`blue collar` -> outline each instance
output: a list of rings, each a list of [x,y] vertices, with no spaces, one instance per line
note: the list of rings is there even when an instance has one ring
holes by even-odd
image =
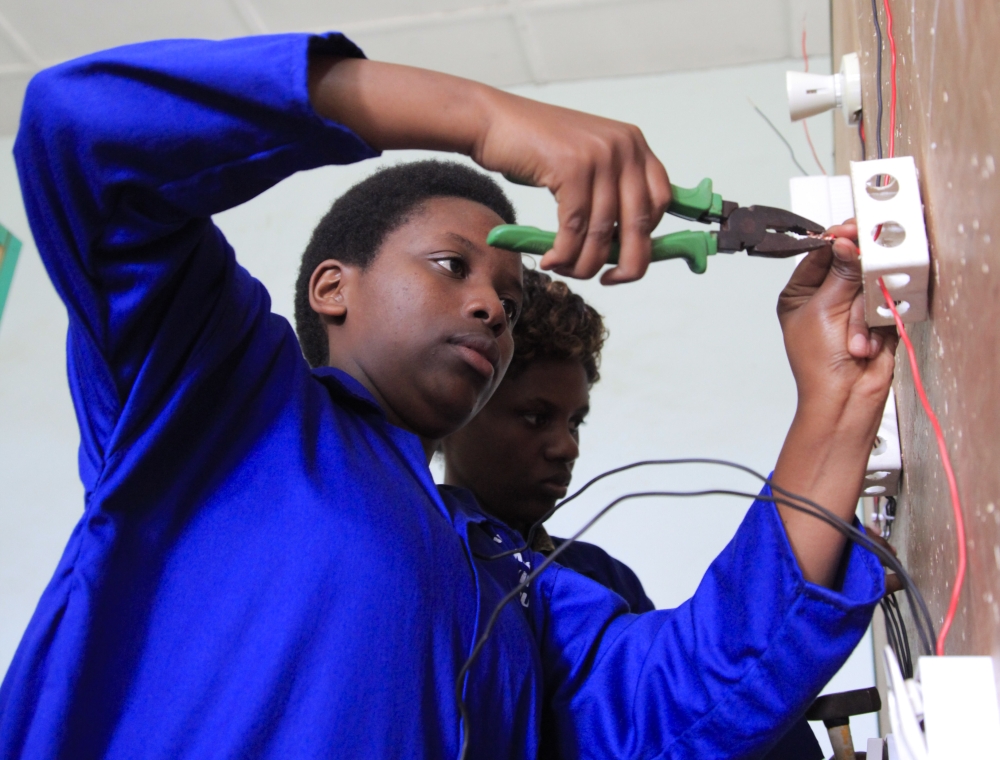
[[[336,367],[325,366],[311,369],[312,374],[326,386],[334,397],[346,402],[353,406],[359,404],[368,410],[376,412],[384,421],[387,417],[384,410],[364,385],[346,372]]]

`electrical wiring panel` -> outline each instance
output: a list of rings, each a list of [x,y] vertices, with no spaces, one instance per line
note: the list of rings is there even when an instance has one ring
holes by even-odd
[[[1000,470],[995,465],[1000,449],[1000,385],[990,380],[1000,374],[1000,301],[997,297],[996,241],[1000,238],[1000,148],[994,123],[986,117],[1000,100],[1000,3],[952,5],[904,0],[845,0],[832,4],[833,56],[858,52],[863,106],[862,119],[853,126],[834,119],[837,173],[851,173],[865,276],[866,316],[870,325],[896,325],[900,336],[895,383],[900,440],[908,460],[896,497],[874,500],[885,537],[891,512],[900,516],[890,538],[900,560],[915,575],[937,625],[936,658],[911,661],[917,679],[888,685],[896,697],[891,732],[885,668],[879,655],[876,674],[885,707],[879,719],[885,742],[873,741],[868,756],[899,758],[971,758],[1000,756],[996,711],[997,682],[986,655],[1000,668],[1000,489]],[[905,629],[913,620],[894,609],[875,621],[876,652],[893,643],[905,676]],[[971,682],[960,677],[959,669],[982,669]],[[986,705],[990,715],[974,717]]]
[[[882,280],[892,297],[902,321],[907,324],[926,320],[928,312],[929,251],[915,163],[911,156],[850,163],[855,210],[859,229],[859,243],[864,280],[866,320],[870,326],[888,326],[894,324],[893,314],[886,304],[878,282]]]

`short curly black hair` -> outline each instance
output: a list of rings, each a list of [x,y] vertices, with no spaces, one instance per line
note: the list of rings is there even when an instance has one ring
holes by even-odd
[[[523,274],[524,299],[521,313],[513,329],[514,353],[506,375],[515,376],[526,368],[533,361],[544,358],[581,361],[590,386],[599,380],[600,353],[608,334],[600,314],[562,281],[554,280],[544,273],[525,267]]]
[[[371,264],[387,235],[404,224],[425,201],[438,197],[455,197],[471,200],[492,209],[508,225],[516,222],[514,208],[500,186],[489,176],[459,163],[432,160],[400,164],[382,169],[351,188],[335,202],[316,228],[302,257],[295,289],[295,325],[303,355],[312,367],[324,366],[329,360],[328,339],[321,320],[309,304],[309,282],[313,272],[323,261],[333,258],[365,269]]]

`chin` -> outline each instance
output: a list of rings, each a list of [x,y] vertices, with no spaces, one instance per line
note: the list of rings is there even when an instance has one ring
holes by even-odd
[[[428,438],[440,439],[455,432],[466,425],[475,415],[483,405],[478,396],[466,391],[464,392],[433,394],[424,397],[423,402],[425,413],[419,423],[413,426],[417,433]]]
[[[529,510],[530,514],[525,518],[532,523],[543,517],[554,507],[558,500],[547,495],[532,498]]]

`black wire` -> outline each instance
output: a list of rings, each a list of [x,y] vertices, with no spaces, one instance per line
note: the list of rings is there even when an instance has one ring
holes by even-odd
[[[808,176],[810,175],[802,166],[797,159],[792,146],[784,136],[760,108],[750,100],[751,105],[754,109],[765,121],[779,138],[784,143],[788,150],[792,160],[803,175]]]
[[[892,611],[884,597],[879,603],[879,605],[884,617],[885,631],[887,641],[896,658],[897,662],[901,662],[901,669],[905,669],[905,663],[902,663],[900,647],[897,637],[897,633]]]
[[[909,678],[908,672],[909,666],[902,647],[902,635],[899,622],[891,605],[885,596],[880,602],[880,607],[884,615],[886,638],[893,652],[905,678]]]
[[[881,135],[882,129],[883,106],[882,91],[882,50],[883,44],[876,0],[871,0],[874,26],[877,40],[877,63],[876,67],[877,81],[876,91],[877,99],[876,145],[877,149],[877,159],[883,158],[882,139]]]
[[[800,501],[808,507],[778,496],[765,496],[726,489],[709,489],[697,491],[654,491],[629,493],[615,499],[604,507],[571,537],[558,547],[520,583],[500,600],[494,608],[483,631],[456,677],[455,694],[459,709],[461,730],[463,737],[459,760],[466,760],[470,740],[469,717],[464,698],[464,681],[492,632],[503,608],[529,586],[567,548],[575,542],[606,513],[623,501],[636,498],[661,497],[693,497],[711,495],[732,495],[780,504],[815,517],[834,528],[843,535],[876,555],[901,578],[910,605],[914,612],[914,621],[924,649],[928,654],[933,654],[934,626],[925,602],[906,570],[892,553],[876,543],[863,532],[822,506],[802,496],[788,491],[749,467],[725,460],[702,458],[686,458],[670,460],[649,460],[629,464],[601,474],[590,480],[578,491],[552,508],[547,514],[532,526],[525,547],[494,555],[493,560],[530,547],[537,527],[561,507],[576,498],[592,485],[605,477],[641,466],[675,464],[711,464],[729,467],[753,475],[784,496]]]
[[[832,519],[838,523],[833,526],[842,532],[840,525],[845,526],[854,534],[843,534],[871,551],[882,560],[884,564],[897,573],[903,582],[909,604],[914,613],[914,618],[921,641],[927,654],[934,654],[929,642],[934,640],[934,625],[924,599],[896,556],[871,540],[868,536],[817,503],[774,484],[766,477],[747,466],[725,460],[710,458],[680,458],[674,459],[644,460],[617,467],[600,474],[585,483],[578,491],[555,505],[531,526],[524,546],[491,556],[475,554],[480,559],[499,559],[525,550],[534,545],[534,538],[541,525],[566,505],[581,495],[597,482],[613,475],[636,468],[656,465],[707,464],[731,468],[747,473],[789,497],[800,500],[827,516],[827,522]],[[930,634],[928,638],[924,627],[925,623]]]
[[[897,600],[894,593],[888,596],[888,603],[894,610],[898,621],[901,637],[902,647],[907,668],[909,674],[906,678],[912,678],[914,670],[912,658],[906,626]]]

